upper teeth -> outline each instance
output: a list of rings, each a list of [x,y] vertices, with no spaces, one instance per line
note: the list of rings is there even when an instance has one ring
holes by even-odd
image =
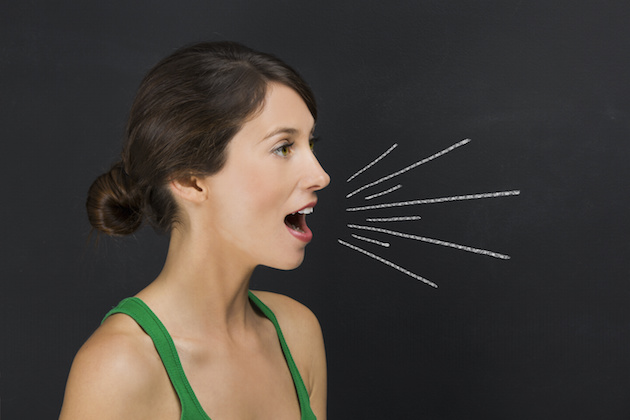
[[[302,214],[309,214],[313,213],[313,208],[311,207],[307,207],[297,212],[297,213]]]

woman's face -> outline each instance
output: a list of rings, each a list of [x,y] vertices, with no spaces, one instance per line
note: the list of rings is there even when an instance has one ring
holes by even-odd
[[[206,178],[210,198],[207,204],[206,225],[211,231],[213,243],[220,246],[221,254],[226,258],[235,258],[240,263],[253,266],[264,265],[281,269],[293,269],[303,261],[305,247],[312,238],[312,234],[305,221],[305,213],[309,213],[316,203],[316,192],[328,185],[330,178],[319,164],[312,151],[314,120],[303,100],[295,91],[284,85],[271,83],[268,88],[263,109],[245,124],[228,144],[226,164],[219,172]]]

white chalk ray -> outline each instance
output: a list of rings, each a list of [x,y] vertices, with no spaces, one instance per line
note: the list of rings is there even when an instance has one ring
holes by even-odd
[[[347,226],[350,228],[377,232],[400,237],[424,242],[453,248],[473,253],[490,256],[495,258],[504,259],[510,259],[510,256],[487,250],[454,243],[432,238],[409,234],[376,227],[348,224]]]
[[[365,200],[369,200],[375,198],[383,196],[399,189],[403,187],[402,186],[401,184],[398,185],[381,192],[365,197]]]
[[[495,198],[520,195],[520,190],[512,190],[508,191],[503,191],[487,193],[482,193],[445,197],[415,200],[399,202],[385,203],[377,205],[362,206],[356,207],[346,208],[346,211],[350,212],[397,207],[417,205],[441,203],[446,202],[478,199]]]
[[[422,216],[399,216],[401,217],[397,217],[375,218],[366,218],[367,223],[368,222],[393,222],[410,221],[414,221],[421,220]]]
[[[354,195],[361,191],[395,177],[399,175],[437,158],[453,150],[470,142],[470,139],[465,139],[449,147],[426,158],[421,160],[398,171],[377,180],[373,182],[363,186],[352,192],[346,195],[346,198],[349,198]]]
[[[438,285],[410,271],[387,260],[361,248],[348,243],[338,238],[339,243],[347,247],[370,257],[413,278],[437,289]]]
[[[392,150],[398,146],[397,142],[388,149],[373,161],[358,171],[350,177],[348,178],[346,182],[349,182],[356,177],[374,165],[379,161],[389,154]]]
[[[354,234],[350,235],[356,239],[360,240],[374,244],[384,247],[389,247],[391,243],[383,242],[374,239],[361,236]]]

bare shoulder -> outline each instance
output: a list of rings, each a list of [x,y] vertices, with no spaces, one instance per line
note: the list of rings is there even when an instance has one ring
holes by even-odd
[[[322,334],[320,325],[314,313],[307,307],[301,303],[287,296],[276,293],[264,291],[253,291],[254,294],[267,306],[272,310],[281,326],[283,333],[287,339],[290,337],[301,340],[306,340],[320,338]]]
[[[60,420],[86,418],[94,419],[115,418],[120,419],[133,418],[146,418],[146,407],[151,405],[155,393],[160,393],[159,385],[166,375],[151,340],[133,320],[125,315],[118,314],[110,317],[100,326],[81,348],[74,359],[69,376]]]
[[[277,293],[258,291],[252,291],[258,298],[274,312],[289,348],[309,393],[311,406],[317,418],[324,420],[326,416],[327,383],[326,360],[324,342],[321,327],[314,313],[304,305],[289,297]]]

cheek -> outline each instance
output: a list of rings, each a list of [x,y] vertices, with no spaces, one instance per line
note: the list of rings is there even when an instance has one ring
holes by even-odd
[[[237,200],[242,203],[243,210],[254,211],[252,221],[268,215],[277,216],[284,203],[287,194],[283,186],[282,181],[283,175],[278,173],[271,168],[265,168],[250,166],[249,168],[241,170],[236,185],[232,194],[238,194]]]
[[[278,185],[272,181],[268,181],[259,178],[255,181],[250,182],[246,193],[249,203],[249,207],[254,209],[258,217],[266,217],[264,216],[275,217],[281,210],[284,199],[284,195]]]

